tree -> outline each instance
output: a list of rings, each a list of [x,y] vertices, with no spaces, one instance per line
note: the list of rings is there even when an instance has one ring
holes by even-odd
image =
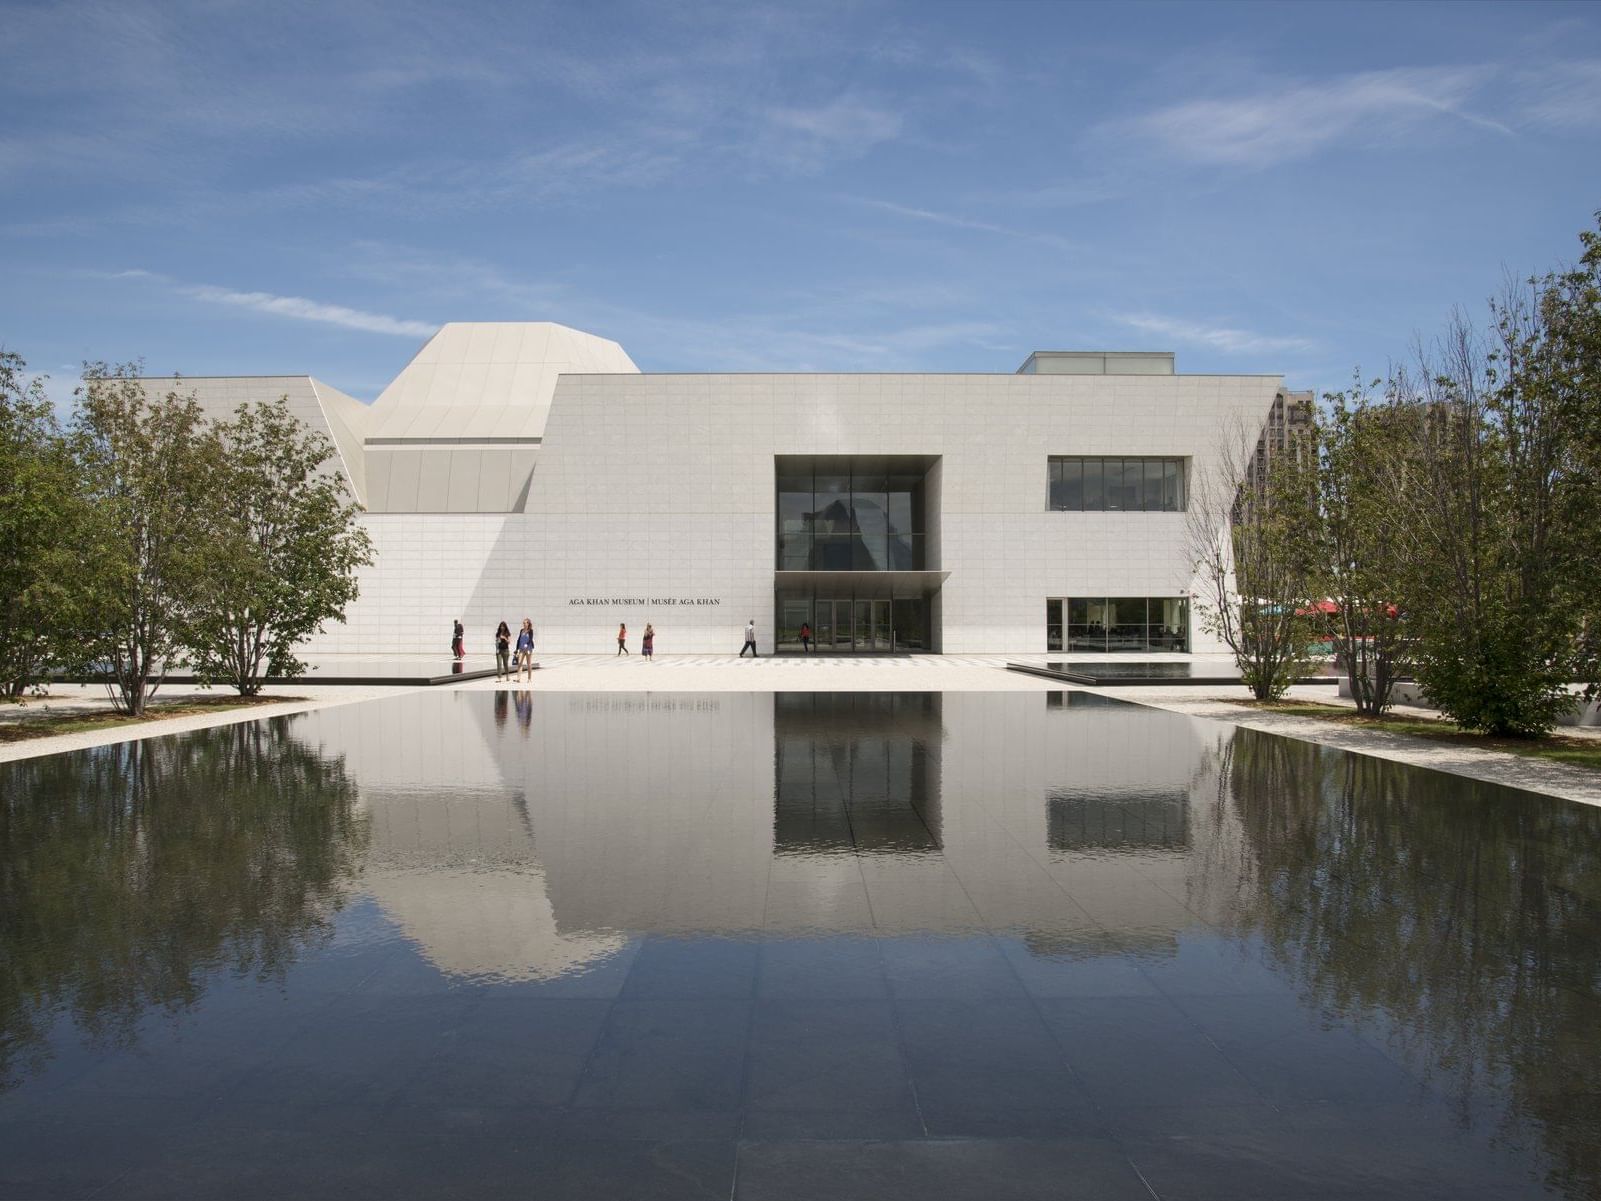
[[[1554,499],[1558,546],[1573,569],[1569,602],[1578,625],[1578,644],[1572,659],[1573,679],[1587,684],[1592,697],[1601,685],[1601,591],[1595,585],[1601,562],[1601,464],[1601,213],[1597,213],[1598,229],[1580,232],[1584,252],[1577,267],[1528,281],[1521,313],[1529,319],[1514,322],[1507,356],[1510,380],[1526,392],[1538,392],[1552,413],[1560,435],[1557,451],[1562,479]]]
[[[1315,591],[1323,601],[1315,607],[1318,624],[1348,674],[1357,711],[1376,717],[1388,707],[1395,679],[1408,665],[1409,642],[1399,606],[1401,570],[1395,526],[1409,512],[1397,488],[1416,413],[1405,406],[1373,395],[1376,383],[1365,386],[1357,378],[1349,391],[1325,394],[1325,410],[1315,425],[1317,532]]]
[[[0,352],[0,696],[17,697],[52,666],[74,658],[80,649],[83,624],[92,606],[101,547],[68,440],[62,434],[40,377],[27,378],[25,361],[14,353]]]
[[[1316,633],[1308,609],[1313,568],[1315,488],[1307,450],[1293,441],[1287,450],[1269,456],[1264,471],[1247,473],[1251,442],[1243,427],[1226,434],[1214,470],[1192,481],[1186,535],[1202,590],[1196,599],[1202,627],[1220,639],[1233,653],[1243,681],[1258,700],[1277,700],[1309,667],[1309,647]]]
[[[172,391],[152,402],[139,378],[138,365],[86,364],[77,417],[82,472],[95,505],[111,534],[105,552],[106,586],[89,635],[90,648],[119,711],[140,716],[182,648],[180,637],[188,610],[199,603],[204,588],[203,553],[215,525],[220,495],[220,446],[203,419],[197,400]]]
[[[293,676],[305,671],[293,648],[330,620],[343,620],[344,609],[357,595],[356,571],[372,561],[370,538],[357,524],[358,506],[349,500],[341,478],[324,467],[336,456],[330,441],[306,427],[289,411],[286,397],[273,403],[239,407],[233,420],[216,428],[222,449],[219,520],[201,556],[206,587],[187,613],[182,641],[200,678],[228,683],[242,695],[257,694],[266,674]]]
[[[1584,672],[1584,616],[1597,569],[1583,525],[1595,519],[1579,498],[1586,492],[1574,470],[1576,431],[1557,399],[1543,361],[1548,348],[1543,296],[1537,288],[1532,296],[1511,291],[1493,306],[1496,348],[1491,351],[1464,318],[1455,318],[1434,359],[1422,358],[1416,392],[1418,436],[1404,484],[1416,514],[1401,528],[1408,622],[1416,637],[1417,676],[1428,698],[1462,727],[1507,737],[1545,734],[1574,700],[1568,684]]]

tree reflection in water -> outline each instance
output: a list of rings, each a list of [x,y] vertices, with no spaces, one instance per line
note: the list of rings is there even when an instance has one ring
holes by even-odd
[[[1257,933],[1324,1011],[1355,1022],[1382,1022],[1392,1045],[1425,1071],[1464,1125],[1496,1120],[1500,1138],[1518,1144],[1536,1134],[1550,1156],[1552,1184],[1571,1196],[1601,1196],[1601,1138],[1590,1080],[1601,1057],[1601,810],[1241,729],[1226,753],[1226,774],[1258,887],[1241,890],[1236,919],[1243,932]]]
[[[131,1043],[142,1014],[152,1006],[174,1012],[199,1001],[208,973],[223,969],[258,979],[279,978],[306,945],[324,940],[365,853],[367,830],[341,757],[324,755],[292,736],[292,718],[277,718],[21,761],[0,770],[0,1088],[12,1087],[42,1062],[51,1025],[64,1012],[97,1045]]]

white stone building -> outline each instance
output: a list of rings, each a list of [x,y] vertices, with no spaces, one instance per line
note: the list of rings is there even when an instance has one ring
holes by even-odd
[[[495,623],[533,618],[540,652],[612,652],[619,623],[627,623],[632,651],[646,622],[655,625],[657,653],[736,653],[753,618],[761,652],[797,650],[803,622],[820,650],[995,653],[1211,651],[1187,600],[1195,586],[1186,545],[1186,491],[1250,448],[1284,386],[1280,375],[1176,375],[1172,354],[1036,352],[1016,374],[641,374],[618,344],[550,323],[446,324],[369,407],[309,377],[185,378],[209,412],[288,394],[296,413],[331,436],[378,552],[345,621],[312,640],[309,652],[375,655],[445,652],[456,617],[466,624],[468,652],[488,652]]]

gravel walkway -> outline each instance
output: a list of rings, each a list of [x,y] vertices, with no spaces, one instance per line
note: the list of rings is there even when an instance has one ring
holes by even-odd
[[[308,711],[416,690],[406,687],[310,685],[264,686],[261,695],[299,698],[272,704],[265,704],[148,721],[138,725],[105,728],[43,737],[12,743],[0,743],[0,763],[231,724],[242,721]],[[102,685],[54,685],[47,700],[31,698],[23,705],[0,704],[0,725],[20,721],[43,712],[62,714],[112,712],[112,706]],[[222,690],[168,685],[157,693],[157,702],[220,698],[230,694]]]
[[[1496,750],[1471,748],[1397,733],[1363,729],[1310,718],[1266,712],[1231,703],[1217,688],[1175,688],[1130,687],[1096,689],[1102,693],[1180,713],[1224,721],[1240,726],[1504,785],[1594,805],[1601,805],[1601,772]],[[1290,689],[1289,699],[1341,703],[1331,687],[1299,686]],[[1562,734],[1601,739],[1601,729],[1561,728]],[[1412,716],[1439,716],[1432,710],[1399,706],[1395,712]]]

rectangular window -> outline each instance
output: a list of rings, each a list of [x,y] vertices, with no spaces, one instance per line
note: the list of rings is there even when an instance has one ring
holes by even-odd
[[[1154,457],[1078,456],[1049,456],[1048,461],[1048,506],[1051,511],[1181,512],[1185,508],[1184,459]]]
[[[1084,498],[1083,511],[1100,511],[1104,510],[1103,479],[1103,461],[1099,459],[1084,459]]]
[[[1121,496],[1123,502],[1122,507],[1125,511],[1138,512],[1142,510],[1142,481],[1144,460],[1128,457],[1124,462]]]
[[[1125,652],[1129,653],[1188,652],[1188,599],[1184,597],[1047,598],[1047,650],[1086,653]]]
[[[1162,483],[1165,460],[1145,459],[1142,495],[1142,508],[1148,512],[1162,512]]]
[[[1080,458],[1061,459],[1061,492],[1063,503],[1058,507],[1067,511],[1081,511],[1084,507],[1084,461]]]
[[[1106,511],[1124,511],[1126,508],[1123,483],[1123,460],[1119,458],[1103,458],[1102,463],[1104,486],[1104,507]]]
[[[923,569],[924,531],[919,528],[927,508],[925,493],[932,456],[776,456],[776,557],[779,570],[883,571]]]

